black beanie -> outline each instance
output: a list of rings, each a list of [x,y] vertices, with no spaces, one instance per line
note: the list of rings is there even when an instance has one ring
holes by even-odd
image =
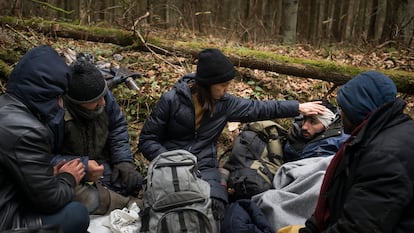
[[[214,48],[210,48],[204,50],[199,53],[198,57],[198,61],[196,74],[195,79],[197,83],[203,86],[209,86],[214,84],[226,82],[234,78],[236,71],[232,62],[219,50]]]
[[[86,61],[76,61],[71,65],[72,73],[72,78],[70,81],[67,96],[71,101],[75,103],[80,104],[88,103],[96,101],[105,95],[107,91],[107,86],[103,76],[101,72],[92,64]]]

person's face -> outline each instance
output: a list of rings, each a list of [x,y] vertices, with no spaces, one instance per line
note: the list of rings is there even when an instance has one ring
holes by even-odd
[[[315,135],[316,134],[321,132],[325,129],[322,123],[317,119],[316,115],[311,115],[309,116],[304,116],[302,127],[302,136],[307,139],[312,139]]]
[[[104,97],[102,97],[97,100],[93,102],[88,103],[80,104],[82,107],[88,110],[96,110],[103,106],[105,106],[106,103]]]
[[[231,80],[223,83],[214,84],[210,86],[210,90],[212,98],[216,100],[218,100],[222,98],[227,92],[231,82]]]
[[[348,118],[344,112],[345,111],[341,111],[341,118],[344,130],[345,133],[347,134],[351,134],[352,132],[356,127],[357,126],[352,123],[351,122]]]

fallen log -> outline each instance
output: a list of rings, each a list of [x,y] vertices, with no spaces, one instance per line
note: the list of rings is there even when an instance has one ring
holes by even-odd
[[[0,25],[6,24],[14,28],[18,28],[23,29],[29,27],[33,30],[51,36],[70,38],[98,42],[111,43],[142,51],[150,51],[159,54],[191,57],[196,59],[199,51],[204,48],[212,46],[201,43],[184,42],[168,40],[160,38],[146,38],[147,41],[142,41],[134,32],[119,29],[96,27],[87,27],[63,22],[49,21],[36,18],[24,20],[12,17],[0,16]],[[321,80],[334,83],[336,85],[341,85],[359,73],[373,68],[351,66],[342,64],[335,63],[331,61],[294,58],[278,55],[271,52],[253,50],[245,48],[241,51],[240,48],[224,47],[219,47],[232,61],[236,66],[267,71],[272,71],[281,74],[290,75],[301,78],[309,78]],[[414,73],[405,71],[395,70],[377,70],[384,73],[393,79],[400,93],[414,94]]]
[[[283,56],[276,55],[272,56],[270,52],[256,52],[259,53],[258,57],[270,57],[266,59],[257,59],[253,57],[234,55],[238,53],[237,49],[226,48],[222,50],[236,66],[252,69],[275,72],[281,74],[290,75],[301,78],[308,78],[331,82],[336,86],[344,84],[354,76],[364,71],[373,70],[373,68],[358,67],[335,63],[330,61],[313,60],[296,58],[290,58]],[[414,73],[405,71],[395,70],[375,70],[382,72],[392,78],[396,85],[399,92],[414,95]],[[191,56],[196,60],[198,53],[202,48],[196,50],[187,48],[183,46],[172,47],[162,46],[163,50],[151,49],[163,54],[168,55],[165,51],[174,51],[170,53],[179,56]],[[141,46],[141,51],[146,49]]]

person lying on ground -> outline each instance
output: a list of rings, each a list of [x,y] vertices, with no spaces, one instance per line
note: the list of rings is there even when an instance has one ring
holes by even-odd
[[[321,157],[334,155],[339,149],[343,143],[350,135],[344,133],[340,116],[338,109],[326,100],[322,100],[322,104],[328,109],[323,114],[315,115],[302,115],[299,117],[294,118],[294,121],[286,137],[286,141],[283,147],[283,156],[284,162],[289,162],[312,157]]]

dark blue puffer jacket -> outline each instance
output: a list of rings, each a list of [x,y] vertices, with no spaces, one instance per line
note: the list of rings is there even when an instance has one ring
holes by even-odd
[[[336,122],[329,126],[329,128],[315,136],[312,140],[308,141],[301,136],[300,128],[296,129],[292,128],[283,149],[284,154],[283,157],[285,162],[289,162],[312,157],[322,157],[331,156],[335,154],[350,135],[344,133],[340,119],[339,118]],[[292,132],[298,130],[300,131],[295,133]]]
[[[215,197],[227,202],[227,191],[224,186],[220,185],[220,176],[218,171],[217,148],[217,140],[227,123],[233,121],[249,122],[254,121],[278,118],[293,117],[299,115],[299,103],[295,101],[258,101],[240,98],[227,94],[215,104],[216,112],[212,114],[208,113],[204,115],[199,128],[195,129],[194,108],[191,93],[188,83],[194,81],[194,74],[190,74],[179,80],[170,91],[163,94],[152,111],[151,115],[146,121],[142,129],[139,140],[139,149],[148,160],[152,160],[161,153],[177,149],[184,149],[196,155],[198,159],[198,163],[202,178],[211,184],[211,197]]]
[[[221,225],[221,233],[271,233],[276,232],[272,228],[266,217],[260,209],[255,203],[250,200],[246,199],[240,199],[235,202],[231,203],[225,212],[224,219]]]

